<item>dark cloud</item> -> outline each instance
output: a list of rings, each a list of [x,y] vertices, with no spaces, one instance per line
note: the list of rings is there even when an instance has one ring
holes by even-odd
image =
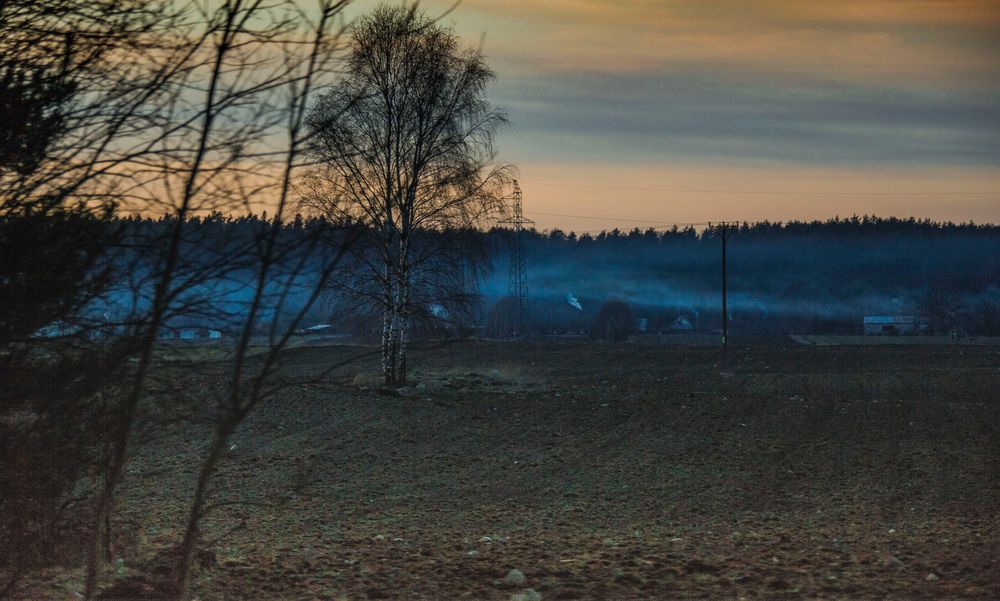
[[[697,160],[755,158],[811,162],[907,164],[917,162],[979,166],[1000,165],[1000,87],[991,89],[945,90],[936,87],[898,86],[826,81],[816,78],[774,78],[680,72],[651,74],[551,74],[545,77],[524,77],[504,82],[496,100],[507,107],[517,128],[505,145],[529,159],[550,160],[557,155],[564,160],[632,161],[642,159]]]

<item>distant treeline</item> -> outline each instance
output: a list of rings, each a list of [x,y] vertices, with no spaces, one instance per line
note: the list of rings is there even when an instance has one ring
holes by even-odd
[[[928,330],[941,333],[1000,334],[1000,225],[940,222],[928,220],[858,216],[821,221],[761,222],[740,224],[729,241],[730,316],[734,333],[857,332],[863,315],[918,315],[927,322]],[[624,301],[648,331],[678,331],[690,323],[693,330],[712,331],[720,328],[720,242],[708,228],[617,230],[577,234],[560,230],[523,232],[521,241],[527,254],[530,319],[535,330],[554,333],[588,332],[602,304],[613,299]],[[496,228],[488,232],[463,232],[464,236],[478,237],[492,250],[491,267],[480,285],[480,311],[462,313],[465,327],[483,326],[496,317],[508,288],[507,252],[513,242],[511,232]],[[190,220],[194,240],[245,241],[270,224],[267,214],[236,216],[215,214]],[[292,242],[299,233],[348,228],[319,218],[299,216],[282,227],[282,237]],[[157,230],[167,220],[131,217],[117,220],[127,230]],[[334,303],[328,305],[332,322],[337,317]]]
[[[825,220],[774,222],[765,220],[757,222],[744,222],[737,227],[742,234],[806,233],[811,234],[824,232],[839,236],[850,234],[866,235],[877,232],[932,233],[977,232],[995,235],[1000,232],[1000,225],[969,222],[959,223],[927,219],[866,216],[836,217]],[[693,226],[680,227],[675,225],[671,228],[634,228],[626,230],[617,228],[596,233],[589,232],[578,234],[557,228],[543,231],[530,230],[533,235],[551,238],[583,241],[616,238],[656,237],[669,238],[679,235],[686,238],[701,236],[705,228],[698,229]],[[260,214],[252,213],[237,215],[212,212],[202,216],[193,216],[187,219],[188,223],[194,224],[235,226],[254,224],[264,225],[272,223],[269,214],[265,211]],[[299,214],[282,226],[294,229],[310,226],[329,225],[329,221],[323,216],[304,216]],[[174,216],[155,217],[135,215],[117,216],[116,221],[121,223],[152,224],[173,222]]]

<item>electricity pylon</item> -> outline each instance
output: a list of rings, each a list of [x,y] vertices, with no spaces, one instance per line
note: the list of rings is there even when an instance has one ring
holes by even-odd
[[[500,225],[508,225],[512,232],[508,294],[513,301],[512,332],[514,339],[526,336],[527,307],[528,295],[525,254],[523,246],[522,234],[525,225],[534,225],[533,221],[523,216],[522,193],[519,184],[516,179],[513,183],[512,208],[511,217],[500,222]]]

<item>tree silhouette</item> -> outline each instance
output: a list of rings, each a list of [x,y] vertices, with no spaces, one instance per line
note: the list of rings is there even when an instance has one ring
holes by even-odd
[[[380,7],[354,24],[343,77],[320,101],[308,120],[314,136],[313,153],[320,165],[305,183],[305,203],[336,221],[363,223],[372,236],[355,253],[359,270],[353,288],[381,309],[382,317],[382,368],[386,385],[406,383],[406,353],[411,316],[421,308],[421,291],[444,284],[467,285],[459,236],[426,235],[430,232],[461,231],[485,222],[502,211],[502,190],[508,179],[508,168],[492,166],[494,136],[507,122],[505,114],[489,105],[484,91],[495,77],[480,51],[463,49],[455,32],[420,14],[415,7]]]

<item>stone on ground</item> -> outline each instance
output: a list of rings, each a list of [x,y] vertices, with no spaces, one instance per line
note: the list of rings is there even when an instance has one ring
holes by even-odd
[[[520,586],[526,583],[526,576],[519,569],[511,569],[503,579],[503,584],[510,586]]]
[[[530,588],[524,590],[519,593],[512,594],[509,601],[542,601],[542,594]]]

